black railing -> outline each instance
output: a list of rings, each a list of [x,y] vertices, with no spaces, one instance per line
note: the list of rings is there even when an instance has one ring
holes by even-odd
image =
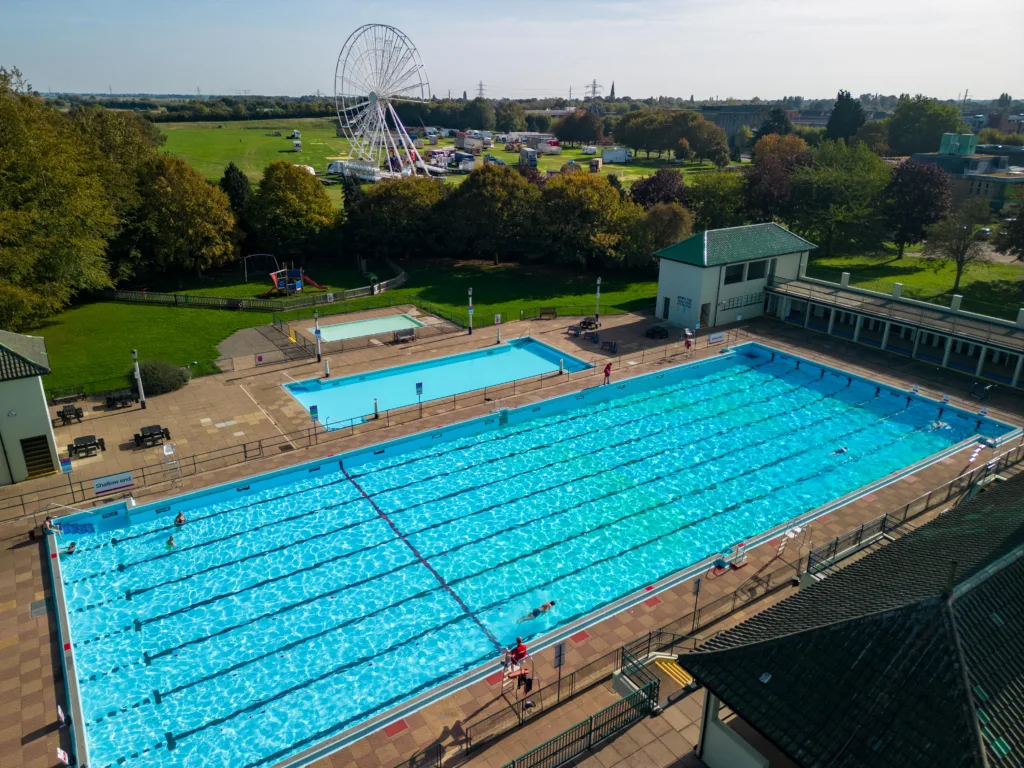
[[[808,553],[807,573],[815,574],[825,570],[852,550],[896,532],[908,524],[906,520],[902,520],[887,513],[840,535]]]
[[[394,766],[394,768],[442,768],[442,761],[444,753],[444,749],[441,744],[436,743],[416,753],[408,759]]]
[[[623,731],[641,719],[650,715],[653,710],[652,701],[656,703],[658,682],[656,677],[653,682],[588,718],[543,744],[506,764],[505,768],[556,768],[591,750],[605,740]]]

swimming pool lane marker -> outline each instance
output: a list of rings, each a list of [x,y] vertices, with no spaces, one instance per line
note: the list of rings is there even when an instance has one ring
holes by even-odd
[[[458,594],[447,584],[443,578],[411,542],[401,532],[392,520],[380,508],[344,467],[343,461],[339,461],[339,468],[344,475],[361,494],[377,513],[392,529],[395,533],[406,545],[420,562],[437,580],[461,608],[478,626],[495,647],[498,653],[504,652],[504,647],[483,623],[466,605]]]

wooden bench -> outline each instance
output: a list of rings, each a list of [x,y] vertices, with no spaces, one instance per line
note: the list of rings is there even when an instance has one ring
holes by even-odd
[[[402,328],[394,331],[394,335],[393,339],[395,343],[402,343],[415,340],[415,328]]]
[[[547,319],[557,319],[558,316],[557,311],[557,307],[540,307],[538,314],[538,319],[544,320]]]

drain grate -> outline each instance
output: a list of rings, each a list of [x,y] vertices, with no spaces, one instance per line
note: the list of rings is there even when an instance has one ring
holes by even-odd
[[[30,615],[33,619],[44,615],[49,612],[49,603],[47,599],[43,599],[32,602],[30,606]]]

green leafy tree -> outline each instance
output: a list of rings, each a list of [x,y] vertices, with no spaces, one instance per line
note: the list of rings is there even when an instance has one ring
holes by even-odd
[[[578,110],[557,121],[551,129],[560,142],[571,145],[578,143],[592,143],[600,141],[603,134],[603,120],[598,114],[585,110]]]
[[[710,159],[718,165],[728,164],[728,153],[726,135],[724,129],[709,121],[702,119],[693,124],[685,137],[689,143],[689,147],[703,165],[704,159]],[[725,163],[720,162],[723,153],[725,158]]]
[[[987,260],[985,247],[976,237],[978,228],[990,220],[990,211],[987,203],[979,198],[969,201],[961,208],[926,229],[926,238],[922,251],[922,257],[931,259],[951,262],[955,267],[956,275],[951,291],[955,294],[959,289],[962,275],[970,265]]]
[[[733,138],[733,143],[736,149],[741,153],[749,153],[753,147],[754,141],[754,134],[748,125],[741,125],[737,131]]]
[[[613,80],[608,95],[607,100],[612,102],[615,101],[616,96],[615,95],[615,84]]]
[[[596,174],[576,174],[560,174],[546,181],[541,194],[537,233],[544,245],[544,251],[550,254],[555,263],[585,267],[616,264],[622,261],[619,247],[625,223],[635,222],[641,209],[628,201],[624,203],[617,190]]]
[[[345,229],[346,240],[356,254],[368,256],[387,256],[393,258],[428,258],[445,254],[440,241],[444,229],[439,224],[439,213],[450,192],[450,186],[422,176],[389,179],[368,187],[360,204],[351,211]]]
[[[627,193],[620,179],[617,174],[611,173],[605,177],[607,180],[610,186],[618,192],[621,200],[626,200]]]
[[[744,177],[741,173],[729,171],[715,171],[695,175],[687,188],[687,204],[695,218],[695,230],[700,231],[743,225],[745,217]]]
[[[526,116],[525,111],[521,103],[517,101],[507,100],[500,103],[495,111],[495,124],[496,130],[503,132],[522,131],[526,129]]]
[[[937,151],[943,134],[966,131],[959,109],[955,105],[945,104],[921,95],[910,98],[903,98],[897,104],[892,114],[886,120],[888,135],[888,144],[895,155],[904,156],[916,153]]]
[[[638,110],[630,112],[623,116],[616,122],[613,133],[613,137],[616,142],[633,150],[634,155],[644,150],[649,158],[650,152],[658,148],[654,145],[655,137],[654,130],[657,126],[658,118],[652,110]]]
[[[825,128],[823,127],[797,125],[793,127],[792,135],[798,136],[810,147],[818,147],[825,138]]]
[[[764,120],[755,133],[755,138],[759,139],[765,136],[772,134],[785,135],[793,132],[793,125],[785,110],[780,107],[772,107],[767,113]]]
[[[252,186],[246,174],[232,161],[227,166],[222,177],[219,182],[219,186],[228,198],[231,208],[237,217],[241,217],[252,197]]]
[[[791,174],[793,197],[792,226],[801,234],[821,246],[821,255],[828,256],[840,251],[878,249],[886,237],[880,202],[890,175],[889,167],[864,145],[847,146],[844,142],[825,141],[814,153],[811,165],[797,168]]]
[[[854,139],[854,143],[864,143],[871,151],[880,156],[886,156],[889,154],[888,137],[888,125],[883,121],[872,121],[864,124],[857,132]]]
[[[548,115],[540,114],[528,114],[525,116],[526,126],[528,131],[543,133],[549,132],[551,127],[551,119]]]
[[[103,157],[95,143],[82,135],[73,121],[35,97],[19,71],[0,68],[0,327],[15,331],[36,326],[42,319],[64,308],[76,293],[111,286],[104,249],[116,226],[116,204],[103,184]]]
[[[304,169],[286,161],[274,161],[265,168],[263,177],[245,215],[257,240],[258,247],[277,256],[279,260],[300,259],[321,249],[341,218],[320,182]]]
[[[978,139],[979,144],[997,144],[1013,146],[1024,146],[1024,133],[1019,133],[1005,134],[994,128],[987,128],[980,131]]]
[[[139,174],[138,187],[140,201],[127,228],[127,236],[143,267],[157,271],[188,270],[200,274],[206,269],[224,264],[237,258],[235,222],[227,196],[218,188],[207,183],[203,175],[182,159],[167,155],[157,155],[146,162]]]
[[[489,131],[495,128],[496,121],[495,110],[491,102],[483,98],[477,97],[470,102],[466,107],[465,112],[465,119],[467,127],[479,130],[485,130]]]
[[[1010,221],[1003,223],[997,235],[994,243],[996,250],[1005,254],[1012,255],[1019,261],[1024,261],[1024,190],[1019,185],[1013,194],[1012,200],[1016,203],[1015,216],[1010,217]]]
[[[849,91],[840,90],[827,124],[824,138],[835,141],[840,140],[849,141],[865,123],[866,117],[864,110],[860,102],[852,97]]]
[[[776,134],[770,134],[761,138],[754,144],[752,152],[755,163],[763,162],[769,156],[774,157],[786,165],[793,165],[798,157],[807,153],[809,149],[807,143],[800,137],[792,134],[783,136]]]
[[[1005,114],[1010,111],[1013,101],[1012,97],[1008,93],[1004,92],[1000,94],[1000,95],[996,103],[997,108],[1001,113]]]
[[[469,257],[486,256],[498,264],[503,260],[523,260],[529,252],[532,225],[541,196],[540,190],[510,166],[486,165],[473,171],[451,196],[448,207],[451,213],[453,250]]]
[[[631,206],[623,210],[620,220],[622,236],[618,246],[618,252],[622,266],[632,269],[644,269],[653,273],[657,266],[658,259],[654,255],[656,251],[678,242],[691,234],[693,230],[693,214],[679,203],[662,203],[644,211],[636,206]]]
[[[892,231],[892,238],[898,249],[898,259],[903,257],[905,245],[920,242],[924,237],[926,227],[934,224],[948,214],[951,204],[951,183],[949,175],[937,165],[910,160],[895,168],[885,191],[884,200],[887,227]]]

